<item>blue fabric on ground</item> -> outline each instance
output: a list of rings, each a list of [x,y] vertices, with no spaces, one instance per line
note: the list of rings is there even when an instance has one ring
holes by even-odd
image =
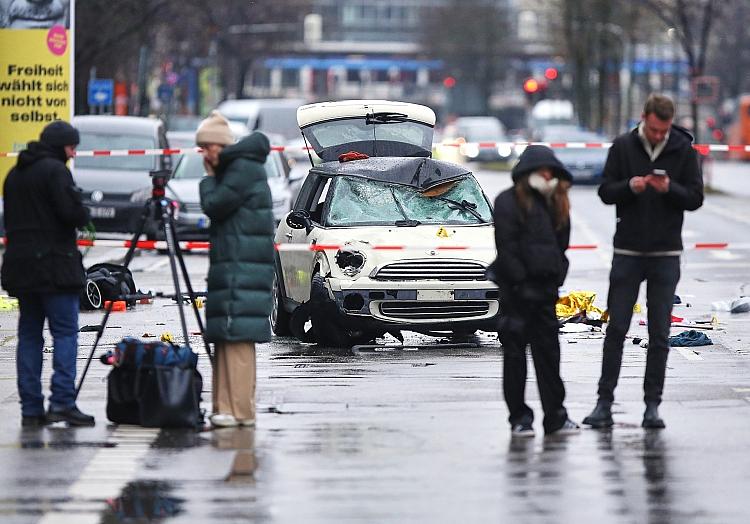
[[[710,338],[705,333],[694,330],[687,331],[684,331],[676,335],[669,338],[669,345],[672,347],[691,347],[711,345],[713,344]]]

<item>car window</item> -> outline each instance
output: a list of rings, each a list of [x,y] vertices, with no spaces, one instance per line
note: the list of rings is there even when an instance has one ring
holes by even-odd
[[[97,150],[126,150],[153,149],[157,148],[155,137],[141,135],[109,134],[81,131],[78,149],[82,151]],[[82,156],[75,159],[75,168],[136,171],[147,171],[156,169],[157,156],[133,156],[108,156],[86,157]]]
[[[400,220],[416,220],[424,224],[467,224],[488,223],[492,221],[492,213],[488,202],[479,185],[473,177],[469,176],[442,185],[438,190],[421,191],[414,187],[371,180],[359,177],[339,177],[334,187],[325,223],[330,226],[381,225],[393,225]],[[460,208],[470,206],[474,213]],[[449,201],[462,204],[457,205]]]
[[[202,155],[196,154],[187,154],[182,156],[174,172],[173,178],[178,179],[201,179],[205,174],[205,170],[203,164],[203,159]],[[268,156],[264,165],[268,178],[281,177],[282,175],[278,164],[275,160],[273,154]]]

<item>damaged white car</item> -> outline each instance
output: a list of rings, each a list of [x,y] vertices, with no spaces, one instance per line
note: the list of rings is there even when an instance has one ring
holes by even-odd
[[[494,233],[490,203],[472,174],[460,165],[430,159],[435,115],[431,109],[420,105],[395,102],[362,100],[312,104],[300,107],[296,118],[305,138],[323,162],[310,170],[292,211],[281,221],[276,236],[277,251],[271,324],[275,333],[331,346],[346,347],[370,341],[388,332],[401,339],[401,330],[431,334],[466,335],[480,329],[494,330],[499,312],[498,288],[485,277],[485,270],[494,258]]]

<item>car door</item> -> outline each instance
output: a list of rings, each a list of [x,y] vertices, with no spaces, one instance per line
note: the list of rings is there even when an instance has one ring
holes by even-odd
[[[286,292],[286,297],[296,302],[301,303],[309,299],[310,285],[315,254],[312,248],[312,243],[317,239],[320,228],[320,219],[331,178],[315,175],[309,175],[303,187],[295,211],[307,211],[310,215],[314,226],[308,235],[307,229],[295,229],[291,227],[284,221],[280,223],[277,235],[278,250],[283,277],[284,288]]]

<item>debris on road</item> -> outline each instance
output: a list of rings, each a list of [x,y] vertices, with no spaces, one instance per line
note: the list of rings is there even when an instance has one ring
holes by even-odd
[[[704,333],[694,330],[687,331],[684,331],[674,336],[669,337],[669,345],[672,347],[693,347],[710,345],[714,344],[709,337]]]

